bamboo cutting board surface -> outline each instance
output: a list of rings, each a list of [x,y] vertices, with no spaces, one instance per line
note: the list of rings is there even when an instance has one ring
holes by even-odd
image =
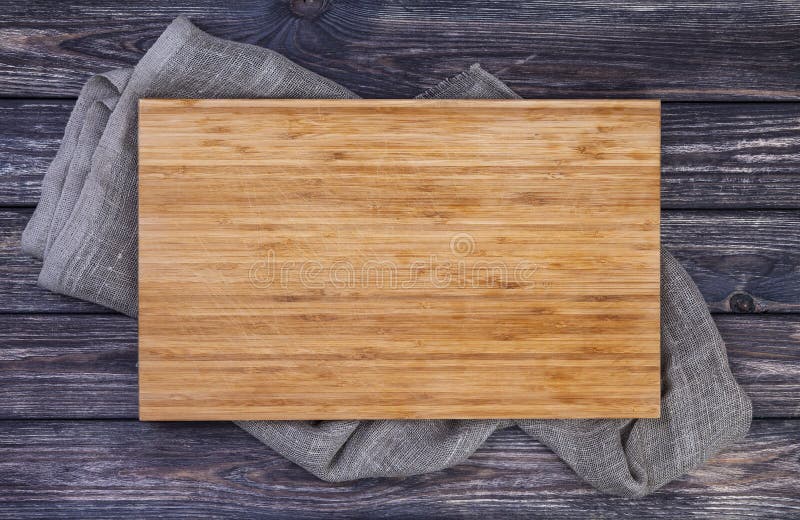
[[[141,420],[657,417],[660,397],[659,242],[660,102],[635,100],[419,101],[367,100],[141,100],[139,127],[139,354]]]

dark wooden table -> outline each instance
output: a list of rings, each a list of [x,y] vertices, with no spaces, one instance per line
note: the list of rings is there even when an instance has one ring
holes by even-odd
[[[788,1],[728,0],[698,2],[629,0],[531,1],[362,2],[170,0],[69,2],[2,0],[0,4],[0,517],[84,518],[255,517],[280,518],[465,518],[534,517],[559,518],[800,517],[800,142],[800,3]],[[213,34],[271,48],[367,97],[408,97],[477,61],[526,97],[663,99],[662,243],[680,259],[698,283],[727,342],[732,369],[753,400],[755,418],[749,436],[702,467],[646,499],[630,500],[596,494],[545,448],[513,429],[497,433],[468,462],[446,471],[417,477],[330,484],[317,480],[228,423],[141,423],[137,421],[136,322],[99,307],[45,292],[35,285],[40,264],[19,253],[19,236],[39,196],[41,179],[55,151],[79,88],[91,73],[134,64],[174,16],[184,13]]]

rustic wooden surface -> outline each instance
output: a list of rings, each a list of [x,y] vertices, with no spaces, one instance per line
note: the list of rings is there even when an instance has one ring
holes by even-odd
[[[693,3],[670,0],[656,4],[641,0],[602,3],[595,0],[517,2],[469,0],[432,4],[424,0],[393,2],[346,0],[235,0],[222,3],[215,0],[146,0],[124,3],[109,0],[68,3],[4,1],[0,29],[0,96],[75,97],[88,73],[133,64],[175,15],[185,14],[211,33],[275,49],[302,65],[345,85],[364,97],[406,98],[477,61],[500,76],[525,97],[650,97],[673,100],[799,100],[797,27],[800,22],[800,5],[793,1],[709,0]]]
[[[213,1],[66,2],[0,0],[0,98],[0,180],[0,518],[102,518],[115,517],[410,518],[531,517],[550,518],[797,518],[800,514],[800,245],[800,44],[800,7],[796,2],[744,0],[650,3],[643,0],[559,2],[427,2]],[[541,446],[514,430],[497,433],[466,464],[428,476],[337,484],[319,482],[229,424],[143,424],[136,421],[136,322],[100,308],[35,288],[39,264],[19,254],[19,235],[37,198],[42,175],[55,150],[76,93],[89,73],[133,64],[174,16],[183,12],[217,35],[271,47],[369,97],[408,97],[477,60],[527,97],[662,97],[662,239],[697,279],[726,341],[734,373],[753,398],[755,419],[748,438],[645,500],[628,500],[598,495]]]
[[[800,430],[796,420],[755,421],[748,437],[688,476],[656,494],[637,500],[600,495],[578,480],[556,456],[517,429],[498,431],[465,463],[438,473],[405,478],[375,479],[333,484],[317,480],[229,423],[140,423],[128,421],[60,421],[0,421],[0,447],[3,489],[0,518],[17,519],[21,517],[56,518],[362,518],[474,519],[497,518],[648,518],[796,518],[800,512],[800,497],[797,492],[797,460],[800,455]]]
[[[645,100],[144,100],[139,103],[139,417],[144,420],[531,418],[659,417],[660,410],[660,102]]]

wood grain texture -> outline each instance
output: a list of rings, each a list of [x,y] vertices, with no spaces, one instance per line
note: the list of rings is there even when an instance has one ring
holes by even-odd
[[[13,207],[35,206],[38,202],[41,192],[42,179],[60,144],[68,117],[74,105],[72,100],[0,100],[0,180],[0,206]]]
[[[0,419],[17,418],[137,418],[137,324],[135,319],[119,315],[103,315],[23,314],[19,315],[0,315],[0,374]]]
[[[739,208],[744,209],[800,209],[800,103],[674,103],[662,105],[662,208],[669,209]]]
[[[143,420],[654,417],[659,415],[660,306],[659,185],[660,102],[656,101],[498,100],[141,100],[139,115],[139,326],[140,416]]]
[[[465,463],[441,472],[409,478],[378,479],[332,484],[317,480],[228,423],[163,424],[122,421],[0,421],[0,489],[0,518],[124,518],[226,518],[233,517],[293,519],[382,518],[457,519],[516,518],[574,519],[579,518],[794,518],[800,515],[800,425],[799,421],[756,420],[747,437],[703,466],[651,496],[634,500],[600,495],[579,480],[553,453],[514,428],[496,433]]]
[[[663,211],[661,219],[661,238],[664,245],[678,256],[699,287],[714,313],[796,312],[800,307],[800,242],[795,231],[800,225],[800,211],[732,211]],[[102,307],[44,291],[35,285],[41,265],[21,253],[19,242],[20,235],[31,214],[31,209],[0,209],[0,295],[0,312],[32,312],[36,313],[67,312],[111,312]]]
[[[753,401],[754,417],[800,417],[800,343],[800,315],[795,314],[777,315],[764,314],[748,316],[730,315],[715,315],[715,321],[726,344],[731,369],[737,380],[744,388]]]
[[[175,15],[186,14],[212,34],[272,48],[300,64],[341,83],[365,97],[406,98],[477,61],[504,79],[524,97],[653,97],[668,100],[799,99],[798,81],[800,8],[795,2],[721,1],[684,2],[672,0],[655,5],[646,1],[602,2],[583,0],[568,3],[546,0],[513,3],[477,0],[431,3],[420,0],[397,2],[332,0],[311,2],[319,8],[301,8],[300,2],[237,0],[223,3],[201,0],[116,2],[108,0],[74,3],[3,1],[0,6],[0,96],[75,96],[88,74],[135,63]]]
[[[800,271],[797,267],[800,263],[800,211],[723,211],[707,212],[682,211],[666,213],[662,218],[662,244],[681,261],[703,293],[713,312],[797,312],[800,308]]]
[[[800,209],[800,103],[670,103],[662,105],[662,175],[661,198],[663,209],[708,209],[712,208],[775,209]],[[41,179],[59,144],[73,100],[0,100],[0,157],[0,206],[34,206],[39,199]]]
[[[424,3],[332,2],[230,1],[83,1],[79,3],[1,0],[0,5],[0,95],[74,97],[89,74],[135,63],[174,16],[185,13],[215,34],[274,48],[366,96],[405,97],[477,60],[528,97],[654,96],[669,99],[726,101],[718,104],[664,104],[662,201],[665,208],[798,208],[797,105],[793,104],[739,104],[731,99],[798,99],[798,5],[793,2],[616,2],[458,2]],[[467,464],[441,474],[400,480],[324,485],[229,425],[162,425],[101,421],[4,421],[0,464],[0,518],[212,517],[343,518],[793,518],[799,516],[796,421],[755,421],[750,437],[733,451],[654,496],[634,501],[601,496],[575,482],[570,470],[518,432],[499,433]],[[728,344],[733,370],[754,400],[756,415],[792,416],[797,407],[797,315],[745,314],[797,310],[796,245],[797,216],[790,212],[725,212],[664,212],[664,220],[681,223],[663,229],[663,239],[681,245],[681,256],[718,312],[743,312],[714,316]],[[68,315],[0,316],[0,343],[5,347],[0,407],[4,417],[132,417],[136,415],[133,321],[120,316]],[[39,181],[61,135],[72,100],[0,100],[0,206],[32,206],[38,197]],[[0,312],[107,312],[102,308],[36,289],[38,265],[18,254],[18,237],[30,211],[0,211]]]
[[[72,315],[42,314],[38,315],[0,315],[0,373],[4,374],[0,382],[0,419],[138,418],[137,351],[137,325],[135,320],[121,315]],[[800,417],[800,316],[790,314],[732,315],[713,316],[726,343],[732,372],[753,402],[754,416],[758,418],[775,417]]]
[[[32,209],[0,209],[0,313],[15,312],[95,312],[107,313],[111,311],[97,305],[47,291],[38,287],[36,283],[41,266],[41,262],[26,255],[21,251],[20,238],[23,230],[32,215]]]

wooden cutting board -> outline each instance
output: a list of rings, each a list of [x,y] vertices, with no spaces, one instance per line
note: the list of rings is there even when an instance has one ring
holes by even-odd
[[[660,102],[643,100],[415,101],[377,100],[141,100],[139,127],[139,347],[140,419],[145,420],[453,418],[583,418],[659,416],[660,387],[659,262]]]

